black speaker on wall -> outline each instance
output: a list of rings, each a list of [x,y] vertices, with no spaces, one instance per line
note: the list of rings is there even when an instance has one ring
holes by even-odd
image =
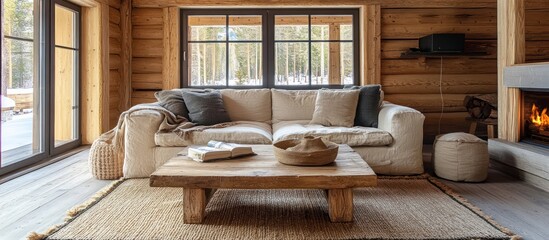
[[[446,33],[442,34],[433,34],[423,37],[419,39],[419,47],[421,52],[429,52],[450,53],[459,53],[464,52],[465,44],[465,34],[453,33],[449,34]]]

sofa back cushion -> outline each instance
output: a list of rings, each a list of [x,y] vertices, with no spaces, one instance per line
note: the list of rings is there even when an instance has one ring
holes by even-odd
[[[183,117],[190,121],[189,111],[185,104],[182,94],[183,92],[187,91],[205,93],[203,92],[208,92],[211,90],[199,89],[188,89],[182,88],[184,89],[179,89],[165,90],[157,92],[156,91],[154,95],[160,105],[176,115]]]
[[[201,92],[183,91],[182,94],[185,104],[189,112],[189,116],[191,121],[196,124],[201,125],[212,125],[226,122],[230,122],[231,120],[225,109],[223,100],[221,94],[217,91],[205,92]]]
[[[310,124],[319,124],[325,126],[330,126],[353,127],[355,118],[355,114],[357,110],[357,104],[359,96],[359,90],[319,90],[317,94],[314,113]]]
[[[248,89],[244,90],[228,89],[224,89],[220,91],[222,96],[226,111],[232,121],[249,121],[264,122],[266,123],[271,121],[271,91],[268,89]]]
[[[154,95],[160,105],[176,115],[184,117],[189,121],[189,113],[182,96],[182,93],[181,89],[174,89],[172,90],[165,90],[157,92],[156,91]]]
[[[354,124],[355,126],[374,127],[378,128],[378,120],[379,110],[382,104],[383,98],[383,92],[381,89],[381,85],[373,84],[374,85],[356,86],[346,87],[346,89],[359,89],[360,91],[356,114]]]
[[[289,90],[271,89],[272,95],[272,119],[273,123],[277,123],[281,121],[306,120],[311,120],[315,109],[315,105],[317,90]]]

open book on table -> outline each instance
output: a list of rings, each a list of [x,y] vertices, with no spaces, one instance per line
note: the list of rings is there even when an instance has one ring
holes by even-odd
[[[241,145],[233,143],[228,143],[217,141],[209,141],[207,146],[193,146],[188,148],[187,156],[198,162],[204,162],[219,159],[226,159],[233,158],[255,154],[251,147]]]

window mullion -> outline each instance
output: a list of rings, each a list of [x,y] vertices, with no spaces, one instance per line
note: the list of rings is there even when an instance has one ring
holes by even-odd
[[[265,50],[262,52],[267,53],[261,58],[264,62],[264,66],[268,66],[264,70],[263,76],[265,81],[264,86],[269,88],[274,87],[275,78],[274,77],[274,62],[274,56],[273,52],[274,46],[274,34],[272,33],[274,30],[274,21],[270,20],[273,18],[270,11],[267,10],[264,14],[265,14],[263,26],[264,35],[263,33],[264,38],[263,40],[267,42],[263,44]]]
[[[312,85],[312,68],[311,70],[312,65],[312,61],[311,56],[312,58],[312,41],[311,43],[312,37],[311,16],[310,13],[308,16],[308,30],[309,28],[308,35],[308,69],[309,83],[309,87],[313,86]]]
[[[229,71],[230,73],[229,66],[229,55],[230,57],[229,50],[229,15],[226,15],[226,40],[225,38],[226,44],[226,73],[225,71],[226,79],[226,87],[230,86],[229,85]]]

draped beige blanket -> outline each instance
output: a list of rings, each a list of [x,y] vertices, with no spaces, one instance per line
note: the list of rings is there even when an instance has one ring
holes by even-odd
[[[234,125],[235,123],[230,122],[217,124],[209,126],[196,125],[185,118],[174,114],[156,103],[151,103],[149,104],[139,104],[122,113],[116,126],[109,131],[101,135],[97,141],[103,141],[114,146],[117,152],[117,156],[119,160],[124,158],[124,151],[125,147],[124,142],[125,121],[126,117],[130,117],[132,113],[145,110],[150,110],[159,112],[164,115],[163,121],[162,121],[157,132],[174,132],[181,138],[184,140],[189,140],[192,136],[193,132],[202,131],[213,128],[222,128]]]

